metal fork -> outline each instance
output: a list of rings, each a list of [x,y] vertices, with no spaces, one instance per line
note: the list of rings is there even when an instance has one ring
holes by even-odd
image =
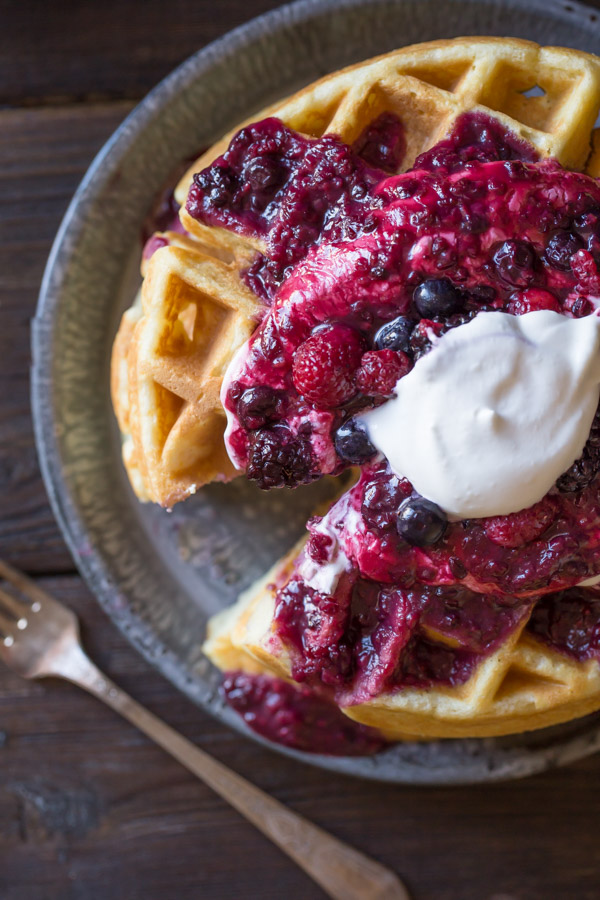
[[[78,619],[73,612],[48,594],[26,576],[0,560],[0,657],[11,669],[24,678],[58,677],[78,685],[103,701],[127,719],[216,792],[286,853],[335,900],[410,900],[407,890],[392,871],[345,844],[290,810],[188,741],[122,691],[93,664],[81,648]]]

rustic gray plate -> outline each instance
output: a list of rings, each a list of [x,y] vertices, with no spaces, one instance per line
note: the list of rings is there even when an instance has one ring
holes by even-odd
[[[45,273],[33,330],[32,400],[40,462],[54,511],[81,572],[109,615],[145,657],[190,698],[236,729],[259,740],[217,696],[218,676],[199,652],[207,617],[229,603],[299,537],[307,515],[328,487],[319,485],[295,492],[262,494],[242,479],[228,486],[210,486],[170,514],[135,501],[120,462],[119,439],[109,400],[109,352],[121,312],[130,302],[139,279],[140,226],[158,190],[177,164],[256,109],[339,67],[412,42],[470,34],[510,35],[600,52],[600,27],[596,13],[575,3],[538,0],[306,0],[286,6],[251,22],[197,53],[166,79],[136,108],[97,156],[74,197],[57,236]],[[313,757],[268,744],[278,751],[338,772],[394,782],[430,784],[468,783],[518,777],[585,756],[600,748],[600,718],[592,717],[561,727],[521,737],[398,745],[372,759]]]

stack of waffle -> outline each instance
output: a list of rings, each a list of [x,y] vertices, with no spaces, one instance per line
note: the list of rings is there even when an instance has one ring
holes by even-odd
[[[243,346],[265,313],[265,303],[248,288],[242,274],[257,253],[267,249],[261,240],[197,221],[184,208],[193,173],[203,169],[225,150],[232,135],[228,135],[192,165],[175,190],[185,235],[177,230],[160,235],[162,245],[144,265],[142,294],[124,315],[112,352],[112,398],[123,437],[123,459],[137,497],[170,507],[210,481],[231,479],[236,473],[224,448],[225,414],[218,397],[223,376],[238,349]],[[401,168],[409,168],[417,156],[445,137],[460,114],[472,110],[491,116],[536,148],[541,157],[555,157],[563,166],[596,175],[600,173],[600,154],[594,130],[600,104],[600,60],[580,52],[507,39],[472,38],[418,45],[332,74],[253,118],[276,116],[287,126],[312,138],[331,132],[350,144],[381,114],[389,111],[403,120],[407,146]],[[600,708],[600,666],[594,657],[580,662],[548,647],[527,630],[526,614],[507,639],[478,665],[464,684],[401,688],[342,708],[350,718],[379,728],[391,738],[481,736],[518,732],[564,721]],[[296,548],[230,609],[213,618],[204,650],[219,669],[269,673],[290,680],[293,676],[293,649],[279,636],[274,619],[277,592],[297,570],[303,547]]]

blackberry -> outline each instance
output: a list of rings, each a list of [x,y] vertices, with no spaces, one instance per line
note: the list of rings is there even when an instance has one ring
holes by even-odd
[[[592,425],[589,437],[582,454],[564,474],[560,476],[557,482],[557,488],[564,493],[570,493],[584,490],[594,479],[600,469],[600,415],[597,413]]]
[[[584,247],[583,241],[579,235],[565,231],[558,231],[551,236],[546,246],[545,254],[548,261],[553,267],[561,270],[569,270],[571,266],[570,260],[573,254]]]
[[[423,319],[416,327],[411,335],[410,344],[410,350],[415,362],[432,349],[432,342],[430,336],[431,331],[438,337],[440,337],[451,329],[467,323],[479,312],[489,310],[485,307],[480,307],[480,309],[471,309],[464,312],[452,315],[443,321],[438,321]]]
[[[245,389],[237,401],[237,414],[243,426],[247,429],[251,430],[262,427],[270,420],[281,418],[285,411],[285,397],[283,393],[265,385],[258,385]]]
[[[533,247],[528,242],[516,240],[507,240],[496,246],[493,255],[493,261],[499,276],[506,282],[513,285],[524,287],[530,284],[535,276],[534,270],[535,258]]]
[[[215,166],[194,175],[194,184],[204,192],[212,205],[217,208],[221,208],[234,202],[234,195],[238,187],[236,178],[233,172],[228,166]]]
[[[277,188],[281,186],[286,177],[286,173],[280,163],[275,157],[267,156],[259,156],[249,160],[245,165],[244,170],[244,176],[252,191],[257,192],[266,192],[270,194],[274,193]]]
[[[255,433],[250,450],[247,471],[248,478],[257,482],[258,486],[265,490],[287,486],[292,487],[312,481],[320,473],[312,471],[313,463],[310,443],[304,438],[293,437],[289,429],[283,426],[276,426],[271,429],[261,429]]]
[[[394,172],[400,167],[406,148],[403,124],[394,113],[384,112],[379,117],[369,124],[353,145],[353,150],[369,165],[390,172]]]

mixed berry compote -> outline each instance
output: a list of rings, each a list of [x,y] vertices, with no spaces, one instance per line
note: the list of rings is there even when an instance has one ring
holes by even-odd
[[[490,309],[516,315],[544,309],[579,319],[600,306],[600,187],[592,177],[564,170],[556,160],[540,160],[534,149],[483,113],[466,113],[457,120],[451,134],[400,173],[405,145],[401,121],[385,112],[350,147],[333,135],[311,140],[272,118],[240,130],[224,155],[194,177],[186,208],[193,217],[261,240],[263,249],[244,277],[266,303],[262,324],[230,365],[221,394],[228,417],[226,440],[233,462],[264,489],[300,485],[358,464],[361,480],[322,518],[309,522],[310,538],[291,579],[277,591],[276,630],[291,650],[295,680],[330,690],[341,705],[359,702],[390,689],[465,682],[477,664],[530,616],[529,632],[558,650],[580,658],[598,651],[597,594],[575,586],[600,572],[600,413],[596,416],[583,454],[535,506],[508,515],[449,522],[443,512],[394,473],[372,444],[357,415],[387,402],[398,382],[445,332]]]
[[[227,673],[222,683],[222,692],[229,705],[241,716],[249,727],[265,738],[288,747],[305,752],[337,756],[360,756],[376,754],[388,744],[376,729],[356,723],[342,713],[334,704],[305,686],[290,684],[282,679],[239,671]]]

